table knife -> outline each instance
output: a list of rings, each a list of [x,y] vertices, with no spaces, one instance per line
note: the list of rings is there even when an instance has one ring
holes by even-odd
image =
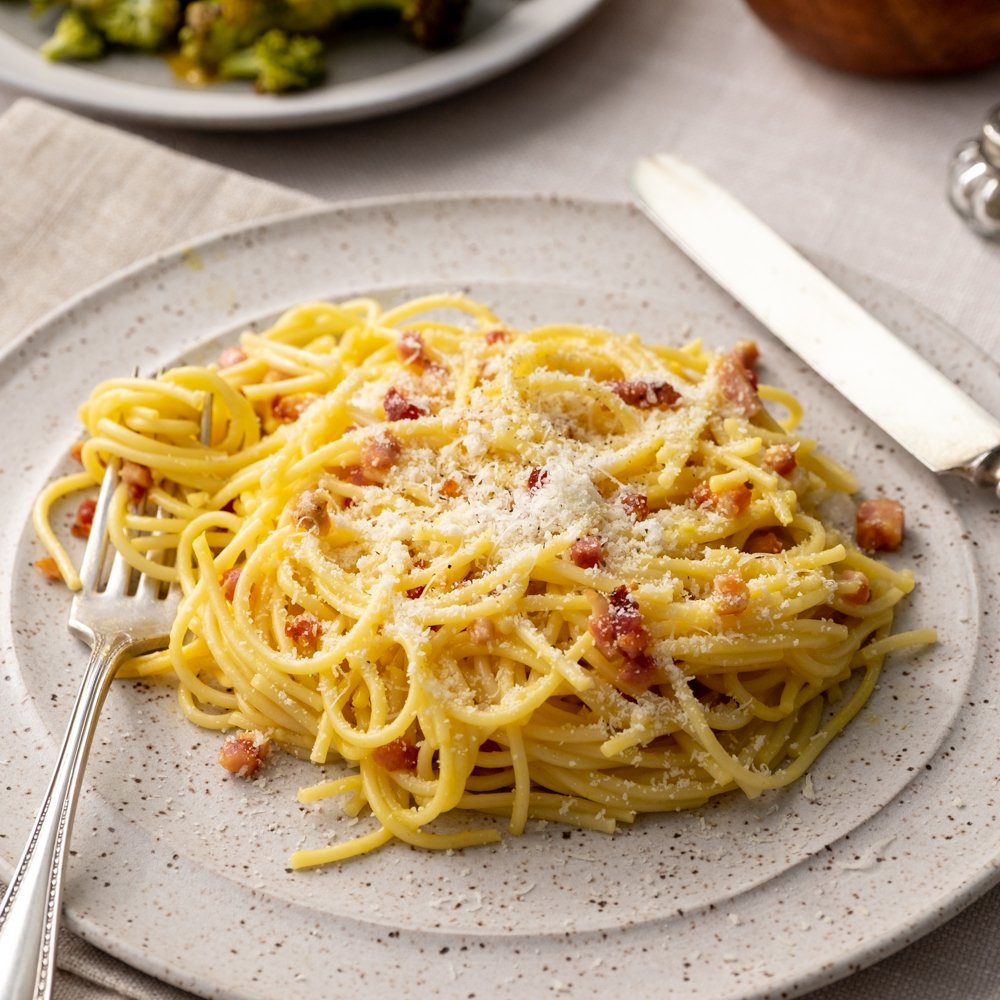
[[[668,154],[642,157],[634,167],[631,180],[641,208],[674,243],[761,323],[860,410],[935,474],[954,474],[1000,491],[1000,421],[980,406],[858,304],[733,197],[692,166]]]

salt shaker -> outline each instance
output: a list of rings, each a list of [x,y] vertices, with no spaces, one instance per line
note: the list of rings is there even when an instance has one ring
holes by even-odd
[[[993,108],[984,124],[979,137],[965,142],[955,151],[949,167],[949,195],[952,205],[974,231],[985,237],[1000,239],[1000,105]]]

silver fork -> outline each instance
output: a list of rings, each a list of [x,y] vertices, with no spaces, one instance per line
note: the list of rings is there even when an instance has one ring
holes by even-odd
[[[4,1000],[46,1000],[51,996],[64,862],[85,764],[101,709],[115,672],[126,657],[166,646],[180,596],[178,589],[142,574],[133,586],[134,572],[109,542],[107,528],[110,504],[119,480],[117,460],[110,462],[103,480],[81,569],[82,588],[72,603],[68,629],[92,648],[80,691],[73,707],[53,777],[20,860],[0,908],[0,997]],[[206,441],[211,424],[211,399],[207,400],[202,416],[201,439]],[[108,555],[112,558],[104,583]]]

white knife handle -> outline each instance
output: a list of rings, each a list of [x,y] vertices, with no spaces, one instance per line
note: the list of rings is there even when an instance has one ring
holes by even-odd
[[[953,472],[990,486],[997,482],[996,452],[1000,449],[1000,420],[970,398],[935,367],[908,346],[734,198],[692,166],[666,154],[642,157],[633,169],[632,184],[646,213],[691,259],[747,309],[749,313],[878,426],[935,473]]]

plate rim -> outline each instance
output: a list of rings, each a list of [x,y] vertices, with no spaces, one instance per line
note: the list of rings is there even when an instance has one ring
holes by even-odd
[[[555,203],[592,210],[639,213],[632,203],[618,199],[577,198],[542,194],[502,194],[471,192],[443,194],[417,194],[391,198],[373,197],[302,209],[231,226],[182,242],[136,262],[66,300],[12,340],[0,354],[0,363],[6,372],[13,355],[29,346],[31,341],[55,329],[60,320],[119,285],[203,249],[241,235],[268,230],[273,227],[337,216],[347,211],[383,211],[444,204],[450,206],[471,202],[499,204],[529,202],[539,206]],[[985,859],[977,874],[952,887],[947,899],[924,902],[921,911],[902,925],[889,928],[855,948],[853,952],[839,954],[833,964],[815,971],[812,976],[785,983],[775,978],[768,989],[745,994],[749,996],[764,996],[773,989],[787,986],[795,993],[816,987],[879,960],[940,925],[1000,880],[999,855]],[[79,930],[81,936],[151,974],[191,989],[193,983],[165,975],[165,971],[126,947],[108,948],[108,940],[114,941],[113,929],[75,921],[69,913],[66,924]],[[928,308],[879,279],[864,276],[874,288],[908,301],[919,313],[935,321],[967,355],[971,355],[997,374],[1000,368],[979,346],[967,340]],[[850,273],[852,268],[830,260],[826,261]]]

